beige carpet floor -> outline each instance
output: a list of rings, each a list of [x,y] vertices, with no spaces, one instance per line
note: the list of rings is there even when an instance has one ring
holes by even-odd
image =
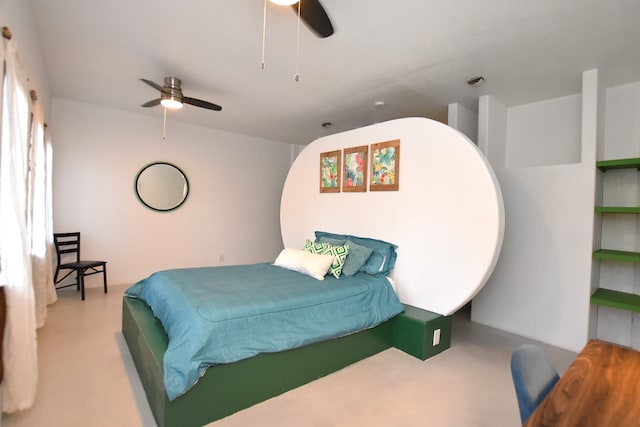
[[[519,344],[530,340],[470,322],[468,312],[463,310],[454,317],[452,348],[426,361],[421,361],[396,349],[390,349],[326,377],[213,423],[209,427],[288,426],[332,427],[353,426],[511,427],[520,425],[518,412],[509,366],[511,352]],[[29,410],[14,414],[3,414],[2,423],[3,427],[100,427],[104,426],[151,427],[156,425],[120,330],[122,295],[126,287],[113,286],[105,296],[99,287],[89,287],[84,303],[73,288],[60,291],[58,302],[50,306],[47,323],[39,332],[39,387],[35,405]],[[560,372],[564,371],[576,354],[544,345]]]

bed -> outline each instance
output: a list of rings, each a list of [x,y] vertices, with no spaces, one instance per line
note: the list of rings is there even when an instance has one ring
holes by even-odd
[[[348,253],[343,256],[340,273],[331,272],[341,257],[334,255],[341,242],[332,235],[319,235],[320,242],[306,242],[305,249],[284,249],[275,262],[236,266],[194,268],[159,271],[126,290],[123,306],[123,332],[138,371],[154,416],[159,426],[196,426],[205,424],[306,383],[391,347],[393,343],[393,318],[405,310],[386,275],[395,262],[394,247],[386,243],[375,250],[349,241],[359,269],[343,275]],[[359,258],[357,248],[366,250]],[[366,238],[365,243],[379,242]]]
[[[168,399],[163,380],[163,358],[169,347],[169,340],[162,324],[144,301],[125,296],[123,307],[123,331],[157,423],[163,427],[204,425],[321,377],[393,346],[424,361],[450,347],[451,315],[477,294],[493,271],[501,249],[504,227],[504,209],[498,182],[489,164],[474,143],[453,128],[429,119],[407,118],[377,124],[320,138],[305,147],[297,156],[288,173],[280,204],[280,226],[284,248],[298,247],[318,229],[351,233],[355,236],[316,232],[313,243],[327,243],[336,246],[350,242],[372,250],[357,273],[348,266],[350,260],[360,259],[356,251],[348,253],[343,267],[350,273],[391,278],[405,311],[374,326],[282,351],[262,353],[237,361],[209,367],[195,385],[173,400]],[[398,191],[338,192],[318,192],[318,158],[325,152],[350,148],[359,141],[365,144],[400,139],[402,148],[402,183]],[[375,236],[397,245],[372,239],[357,240],[356,236]],[[334,280],[327,276],[322,283]],[[310,267],[306,273],[318,272]]]

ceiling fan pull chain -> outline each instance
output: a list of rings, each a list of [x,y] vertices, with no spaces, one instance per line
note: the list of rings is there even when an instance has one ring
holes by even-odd
[[[299,82],[300,78],[299,74],[300,40],[300,32],[301,10],[301,4],[302,0],[298,0],[298,10],[297,29],[296,52],[296,70],[294,76],[294,81]]]
[[[266,29],[267,7],[267,0],[264,0],[263,21],[262,43],[262,52],[261,65],[261,69],[265,69],[266,64],[265,61],[265,51]]]
[[[166,138],[166,122],[167,112],[167,108],[163,108],[163,113],[164,111],[163,118],[163,130],[162,139],[165,140]]]

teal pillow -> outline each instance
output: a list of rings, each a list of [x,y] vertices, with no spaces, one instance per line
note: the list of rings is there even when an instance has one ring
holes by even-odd
[[[373,252],[372,248],[367,247],[355,244],[350,240],[345,241],[345,246],[349,246],[349,255],[347,256],[345,264],[341,273],[347,276],[352,276],[358,272],[365,264]]]
[[[393,268],[397,258],[397,254],[395,250],[396,245],[385,241],[370,238],[338,234],[321,231],[315,231],[316,240],[325,239],[349,240],[359,245],[372,248],[373,252],[360,271],[375,275],[382,275],[389,276]]]
[[[346,241],[347,240],[343,238],[341,239],[332,238],[324,236],[322,236],[315,241],[317,242],[324,243],[328,243],[332,245],[337,246],[344,245]]]

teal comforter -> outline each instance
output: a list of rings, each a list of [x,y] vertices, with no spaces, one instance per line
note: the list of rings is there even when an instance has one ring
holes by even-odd
[[[124,294],[145,301],[162,324],[169,338],[169,344],[164,357],[164,383],[169,400],[173,400],[194,385],[209,365],[230,363],[265,352],[277,352],[371,328],[403,311],[403,307],[386,278],[367,275],[363,273],[338,279],[328,276],[322,281],[268,263],[239,266],[210,267],[168,270],[155,273],[129,288]]]

